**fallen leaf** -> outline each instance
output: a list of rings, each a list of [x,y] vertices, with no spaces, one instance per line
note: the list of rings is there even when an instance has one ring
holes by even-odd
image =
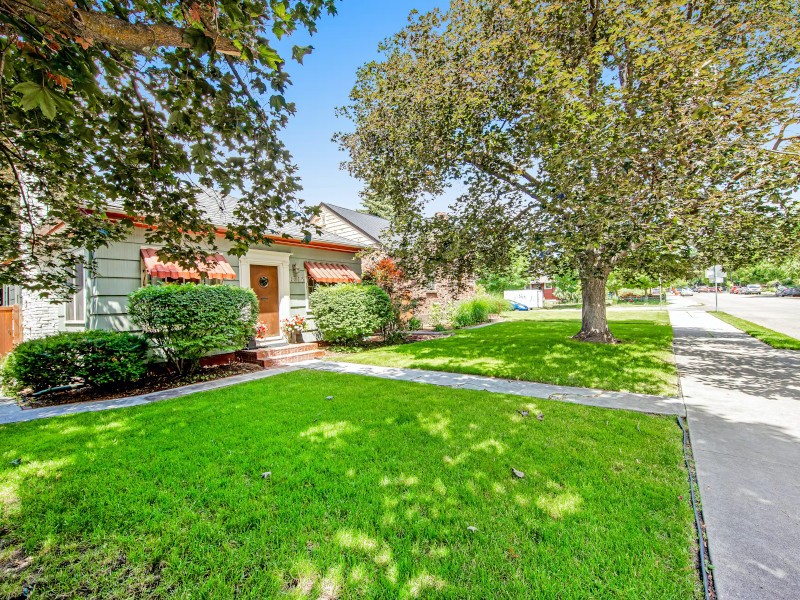
[[[530,411],[528,410],[517,410],[518,413],[523,417],[528,417],[530,413]]]
[[[10,463],[16,465],[20,465],[22,461],[21,459],[16,459],[11,461],[10,462]]]
[[[327,400],[331,400],[335,397],[331,396],[328,396],[324,398]]]
[[[261,478],[263,479],[267,479],[271,477],[271,472],[268,471],[261,474]]]
[[[519,558],[519,556],[514,553],[513,547],[510,547],[510,552],[509,554],[510,558]]]
[[[536,418],[541,421],[544,421],[544,416],[540,411],[538,414],[537,412]]]
[[[468,525],[467,530],[472,532],[476,532],[479,530],[475,527],[473,526],[469,526]]]
[[[511,469],[512,473],[515,477],[520,478],[524,478],[525,476],[524,472],[522,472],[513,468]]]

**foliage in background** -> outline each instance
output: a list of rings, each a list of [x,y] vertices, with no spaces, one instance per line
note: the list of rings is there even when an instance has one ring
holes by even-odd
[[[384,198],[378,195],[369,189],[366,189],[361,192],[362,204],[362,212],[375,216],[389,220],[393,218],[393,211],[391,203]]]
[[[554,284],[554,295],[561,301],[565,303],[576,303],[581,301],[581,285],[579,276],[577,271],[569,271],[553,275],[552,279]]]
[[[365,336],[371,335],[388,326],[396,316],[389,296],[380,286],[368,284],[344,283],[331,286],[319,286],[309,297],[309,304],[314,316],[314,320],[326,341],[347,344],[360,343]]]
[[[730,272],[727,281],[739,281],[745,283],[758,283],[765,284],[777,281],[784,285],[793,285],[800,284],[800,258],[791,258],[783,261],[761,261],[752,265],[734,270]]]
[[[142,336],[125,332],[95,330],[93,331],[64,333],[20,343],[2,364],[2,386],[8,390],[18,393],[28,388],[35,392],[80,382],[99,387],[112,387],[136,381],[147,372],[148,343]]]
[[[356,128],[337,137],[349,157],[348,169],[372,191],[391,202],[399,235],[392,252],[408,271],[431,272],[446,265],[456,277],[507,266],[511,249],[522,248],[532,257],[536,272],[549,273],[574,267],[580,274],[584,299],[579,340],[613,342],[605,312],[606,278],[618,268],[685,259],[693,250],[704,263],[710,257],[737,266],[762,253],[778,253],[800,242],[800,204],[793,195],[800,184],[800,103],[800,4],[786,0],[678,2],[672,0],[581,2],[562,0],[452,0],[449,10],[415,16],[408,26],[379,46],[383,57],[360,68],[349,106],[340,111]],[[466,190],[447,213],[426,217],[426,204],[450,188]]]
[[[480,277],[477,281],[479,284],[483,285],[487,292],[494,294],[501,294],[506,290],[523,290],[530,280],[530,271],[531,261],[529,256],[519,249],[514,249],[509,254],[507,263],[492,270]]]
[[[170,284],[158,286],[148,286],[138,289],[129,296],[128,312],[133,323],[140,327],[144,334],[172,367],[180,374],[190,373],[197,368],[200,358],[214,351],[240,350],[253,335],[258,317],[258,303],[254,292],[250,289],[221,285]]]
[[[195,201],[196,185],[242,196],[225,233],[234,254],[243,254],[251,243],[270,243],[264,235],[288,223],[306,227],[306,214],[296,195],[300,187],[291,158],[278,136],[296,108],[283,97],[289,81],[285,60],[270,44],[302,27],[313,33],[322,13],[336,13],[335,0],[210,0],[205,2],[130,0],[116,2],[48,0],[5,0],[0,15],[1,86],[0,101],[0,282],[65,293],[77,257],[72,251],[99,248],[130,233],[130,221],[107,218],[107,207],[144,220],[148,242],[163,247],[164,254],[193,264],[198,253],[214,253],[215,228]],[[291,56],[300,63],[312,47],[293,46]]]

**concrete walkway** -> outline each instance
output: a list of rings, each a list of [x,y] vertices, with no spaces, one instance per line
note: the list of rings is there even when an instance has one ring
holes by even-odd
[[[715,584],[719,600],[800,600],[800,352],[776,350],[728,325],[701,309],[671,307],[670,315],[675,335],[674,345],[695,459]]]
[[[102,411],[141,405],[163,400],[185,396],[193,393],[218,389],[241,383],[257,380],[279,374],[297,370],[296,366],[287,366],[277,368],[238,375],[216,380],[198,383],[147,394],[110,400],[86,402],[34,409],[22,410],[12,399],[0,398],[0,424],[4,424],[27,421],[79,413]]]
[[[685,409],[682,400],[677,397],[668,397],[601,390],[597,389],[563,386],[482,376],[451,373],[416,369],[398,368],[318,360],[310,360],[296,363],[298,367],[329,372],[364,375],[368,376],[436,385],[446,387],[488,391],[529,397],[549,399],[605,408],[620,409],[648,413],[685,416]]]

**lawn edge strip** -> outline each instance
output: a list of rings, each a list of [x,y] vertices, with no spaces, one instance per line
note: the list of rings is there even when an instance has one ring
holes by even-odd
[[[776,349],[793,350],[800,350],[800,340],[768,328],[724,312],[720,311],[710,313],[718,319],[759,340]]]

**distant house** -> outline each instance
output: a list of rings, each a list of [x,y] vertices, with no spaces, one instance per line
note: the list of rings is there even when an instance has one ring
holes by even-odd
[[[138,222],[126,239],[97,250],[85,259],[95,261],[97,273],[90,273],[79,266],[75,274],[76,292],[67,303],[53,304],[36,293],[5,285],[0,292],[0,304],[7,306],[17,305],[21,316],[23,341],[61,332],[98,329],[129,330],[134,328],[127,314],[128,294],[147,284],[202,282],[215,283],[252,288],[259,299],[260,319],[267,323],[269,332],[278,337],[281,320],[296,315],[308,316],[308,295],[315,285],[360,280],[361,264],[358,254],[373,243],[371,239],[337,235],[329,230],[306,241],[299,228],[279,230],[270,236],[272,245],[252,246],[246,255],[239,258],[228,253],[231,244],[224,239],[224,226],[231,221],[237,199],[220,196],[212,191],[201,191],[197,198],[212,223],[220,227],[219,251],[210,265],[199,265],[200,269],[187,269],[173,263],[159,261],[156,247],[145,240],[146,225]],[[315,339],[312,319],[310,329],[305,335],[307,340]],[[124,214],[108,211],[110,218],[127,218]]]
[[[528,285],[526,285],[525,289],[534,290],[541,290],[543,293],[544,300],[557,301],[561,300],[555,294],[555,285],[553,281],[547,277],[541,277],[530,281]]]

